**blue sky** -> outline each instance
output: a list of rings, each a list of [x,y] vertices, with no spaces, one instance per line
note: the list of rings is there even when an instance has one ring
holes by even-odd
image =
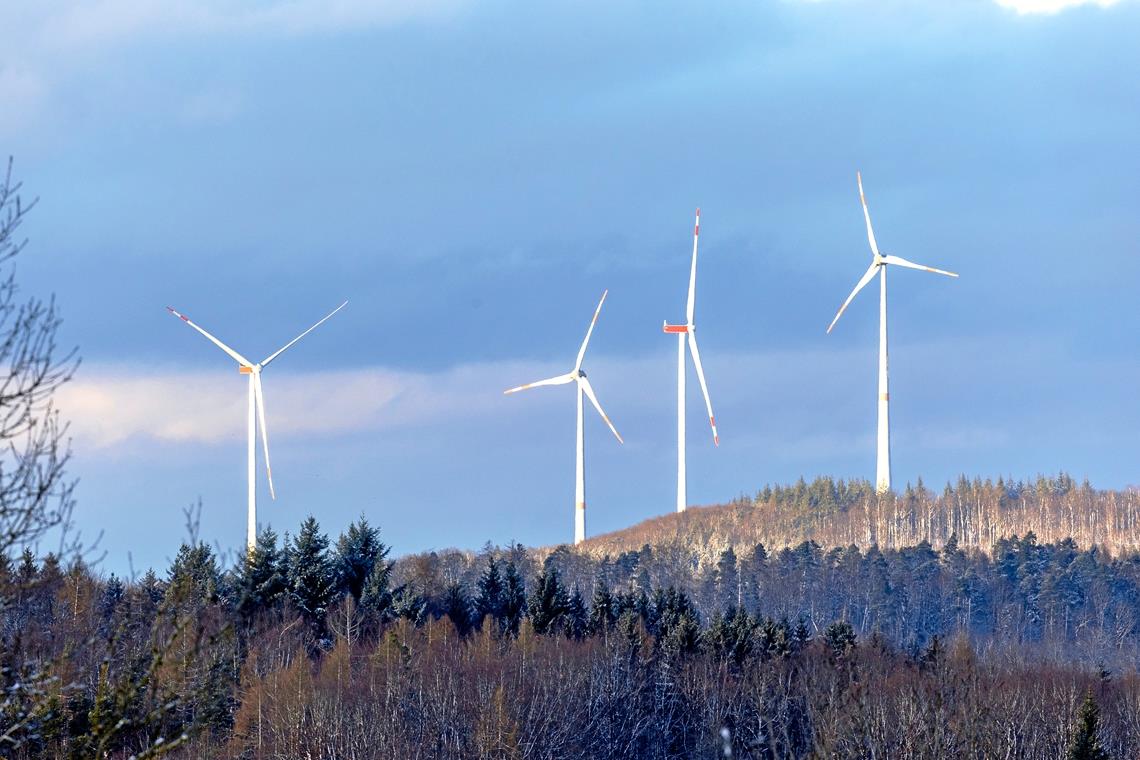
[[[55,0],[0,13],[0,153],[12,154],[27,190],[43,199],[24,229],[32,241],[18,268],[27,292],[57,294],[65,319],[63,341],[79,345],[85,364],[59,403],[73,424],[79,528],[101,538],[109,570],[165,563],[184,536],[182,508],[202,499],[201,537],[226,549],[242,545],[245,519],[244,380],[220,351],[164,312],[172,304],[244,353],[263,357],[343,300],[350,305],[265,371],[265,391],[278,500],[262,497],[260,516],[283,532],[312,512],[334,533],[363,511],[399,552],[491,542],[557,543],[572,537],[574,392],[563,387],[503,398],[501,389],[568,369],[601,290],[610,288],[585,367],[626,443],[619,447],[596,417],[587,418],[588,532],[614,530],[673,507],[676,348],[659,324],[683,317],[693,207],[703,207],[697,324],[723,445],[712,448],[695,382],[689,382],[689,501],[709,504],[802,476],[873,477],[877,311],[873,292],[861,294],[830,337],[823,330],[870,260],[854,180],[860,168],[882,249],[963,274],[957,281],[899,270],[890,280],[893,461],[896,483],[1067,470],[1107,488],[1135,484],[1140,435],[1135,285],[1140,279],[1140,56],[1140,4],[1032,0],[936,2],[561,3],[264,0],[235,12],[226,3]]]

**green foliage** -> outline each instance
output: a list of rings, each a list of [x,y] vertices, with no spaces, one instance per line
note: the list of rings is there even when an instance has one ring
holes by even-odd
[[[824,639],[831,651],[837,656],[842,656],[854,647],[856,642],[856,636],[853,627],[846,621],[837,621],[828,626],[824,632]]]
[[[534,587],[528,601],[527,611],[532,625],[536,633],[542,634],[552,631],[560,622],[568,607],[567,595],[559,580],[557,568],[549,566],[542,570],[535,581]]]
[[[358,521],[350,524],[347,530],[338,538],[334,561],[339,594],[350,593],[356,602],[360,602],[365,586],[378,563],[385,564],[390,550],[380,539],[380,530],[369,525],[365,517],[361,515]]]
[[[258,535],[253,551],[248,553],[240,569],[240,574],[237,582],[238,610],[240,616],[247,626],[257,613],[276,607],[284,598],[287,588],[285,559],[277,544],[278,539],[276,533],[267,528]]]
[[[320,532],[319,523],[312,517],[308,517],[303,523],[288,552],[287,592],[289,599],[319,641],[327,636],[325,617],[336,590],[336,579],[333,564],[328,552],[329,542],[327,537]]]
[[[1077,726],[1067,756],[1069,760],[1109,760],[1110,756],[1101,745],[1098,736],[1099,708],[1090,689],[1086,693],[1085,698],[1079,710]]]

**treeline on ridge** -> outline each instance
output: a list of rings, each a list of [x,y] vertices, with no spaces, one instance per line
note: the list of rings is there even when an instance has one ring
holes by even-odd
[[[723,728],[737,757],[989,756],[999,747],[1011,757],[1061,756],[1076,736],[1078,706],[1090,694],[1102,713],[1091,735],[1120,758],[1140,753],[1140,681],[1134,668],[1138,650],[1140,555],[1117,556],[1067,540],[1043,545],[1032,535],[999,540],[990,553],[962,550],[954,537],[940,551],[925,543],[901,549],[823,548],[812,541],[771,551],[761,544],[726,549],[711,563],[667,544],[600,558],[565,547],[550,551],[487,547],[481,552],[433,552],[391,560],[378,531],[362,517],[332,543],[312,518],[283,542],[266,530],[249,558],[226,570],[206,545],[183,545],[168,571],[126,581],[50,556],[0,563],[0,723],[7,739],[0,753],[14,758],[107,756],[364,757],[543,757],[666,758],[718,756]]]
[[[584,549],[598,556],[623,552],[644,545],[678,544],[697,551],[703,558],[714,557],[730,546],[751,546],[761,542],[769,547],[784,547],[811,540],[825,546],[849,546],[892,548],[914,546],[924,541],[939,549],[954,536],[960,548],[989,551],[1000,538],[1032,533],[1047,544],[1071,537],[1080,547],[1098,546],[1113,553],[1140,551],[1140,492],[1130,488],[1122,491],[1094,489],[1087,480],[1079,483],[1065,473],[1029,480],[960,478],[954,484],[947,483],[940,494],[926,487],[921,478],[898,493],[877,494],[869,481],[861,480],[844,481],[822,476],[809,483],[802,478],[792,486],[769,485],[752,496],[742,496],[725,505],[694,508],[653,518],[631,527],[586,540]]]

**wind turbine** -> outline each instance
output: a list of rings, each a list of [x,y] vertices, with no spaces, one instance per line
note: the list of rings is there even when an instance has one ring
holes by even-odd
[[[306,335],[347,305],[346,301],[326,316],[259,363],[253,363],[215,337],[184,315],[168,306],[168,311],[199,332],[237,362],[239,373],[249,375],[248,396],[248,439],[247,443],[248,465],[248,501],[247,546],[249,553],[254,550],[257,537],[256,506],[256,431],[260,428],[268,481],[271,498],[275,499],[269,456],[261,373],[271,362]]]
[[[575,545],[585,540],[584,456],[583,413],[583,394],[587,397],[620,443],[624,442],[603,410],[585,373],[581,368],[589,340],[608,291],[603,292],[577,356],[573,369],[569,373],[505,390],[504,395],[536,387],[551,385],[561,385],[575,382],[577,386],[576,463],[575,502]]]
[[[862,289],[878,274],[880,278],[879,378],[876,490],[881,494],[891,489],[889,433],[888,352],[887,343],[886,266],[893,265],[930,272],[956,278],[958,274],[922,265],[891,255],[881,255],[874,235],[861,181],[861,175],[857,171],[857,181],[866,224],[868,239],[873,256],[872,263],[839,310],[828,329],[829,333],[858,292]]]
[[[676,507],[678,512],[686,511],[687,502],[685,439],[685,386],[686,372],[685,353],[686,341],[693,358],[693,361],[705,400],[715,445],[719,446],[719,438],[709,395],[696,340],[694,319],[695,297],[695,288],[700,212],[699,207],[696,212],[692,259],[686,313],[686,323],[681,325],[663,324],[663,332],[678,335],[678,431],[677,436],[678,448],[677,495]]]

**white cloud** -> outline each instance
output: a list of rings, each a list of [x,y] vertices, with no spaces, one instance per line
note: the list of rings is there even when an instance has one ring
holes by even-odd
[[[1122,0],[995,0],[999,5],[1014,10],[1020,14],[1054,14],[1070,8],[1085,5],[1095,5],[1101,7],[1109,7],[1118,4]]]
[[[263,377],[268,429],[272,439],[297,435],[338,434],[422,424],[457,414],[476,415],[484,413],[492,400],[498,400],[505,378],[519,375],[513,364],[463,366],[434,374],[403,372],[377,367],[364,369],[293,374],[266,372]],[[128,442],[149,441],[207,444],[244,437],[247,396],[245,378],[234,373],[133,370],[127,367],[85,367],[82,377],[63,387],[57,402],[63,416],[70,420],[77,447],[106,450]]]

